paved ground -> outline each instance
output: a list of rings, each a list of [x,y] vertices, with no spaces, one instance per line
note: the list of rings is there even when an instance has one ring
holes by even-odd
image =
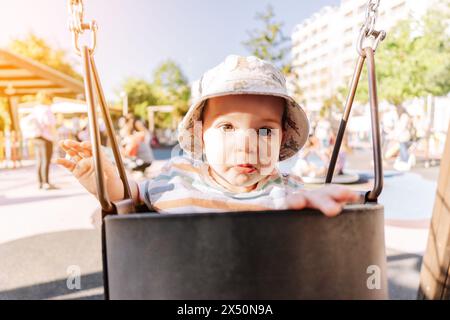
[[[52,181],[62,189],[49,191],[37,190],[34,180],[34,167],[28,166],[13,170],[0,170],[0,299],[102,299],[102,282],[99,232],[91,222],[91,216],[98,206],[95,198],[86,193],[64,169],[52,165]],[[386,242],[388,257],[389,296],[394,299],[415,299],[417,291],[421,261],[427,238],[427,229],[434,199],[435,181],[438,174],[438,168],[413,170],[416,172],[386,178],[383,196],[379,201],[385,205],[386,221]],[[352,168],[370,173],[370,155],[357,153],[352,156]],[[70,277],[78,272],[81,274],[81,289],[68,289],[73,282]],[[356,186],[356,188],[371,188],[369,183]]]

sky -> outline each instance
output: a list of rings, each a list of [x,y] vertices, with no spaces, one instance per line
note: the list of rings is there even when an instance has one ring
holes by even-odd
[[[283,32],[289,37],[295,26],[326,5],[339,5],[340,0],[221,0],[84,0],[85,21],[96,20],[99,26],[98,39],[98,49],[95,56],[96,62],[107,98],[111,100],[116,99],[121,83],[128,77],[138,77],[150,80],[156,66],[169,58],[178,63],[191,82],[197,79],[208,69],[219,63],[229,54],[249,54],[242,44],[247,38],[247,31],[256,28],[260,25],[255,19],[256,13],[264,10],[269,3],[273,6],[277,20],[284,22]],[[67,27],[67,0],[0,0],[0,47],[5,48],[11,39],[25,36],[30,31],[45,39],[54,46],[62,48],[69,52],[72,61],[79,61],[73,50],[71,36]]]

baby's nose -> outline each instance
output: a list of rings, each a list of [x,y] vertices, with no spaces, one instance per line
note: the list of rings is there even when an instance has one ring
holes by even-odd
[[[235,132],[233,144],[235,149],[235,153],[242,154],[248,155],[257,154],[258,142],[258,136],[255,129],[251,129],[240,130],[236,130]]]

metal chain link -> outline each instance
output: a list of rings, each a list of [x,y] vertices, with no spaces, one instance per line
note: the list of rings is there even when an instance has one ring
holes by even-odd
[[[73,42],[77,53],[81,56],[81,52],[79,44],[79,36],[87,30],[91,31],[91,40],[90,51],[92,55],[95,50],[97,43],[97,31],[98,27],[96,22],[94,20],[89,23],[84,23],[84,6],[82,0],[68,0],[68,5],[69,19],[68,23],[69,25],[69,29],[73,36]]]
[[[76,0],[68,0],[69,22],[69,29],[71,32],[75,32],[82,33],[83,31],[82,27],[84,10],[82,1]]]
[[[363,44],[366,39],[372,38],[373,42],[371,47],[375,52],[379,43],[379,42],[383,40],[386,36],[386,32],[382,30],[377,32],[375,29],[376,20],[378,16],[378,9],[380,4],[380,0],[368,0],[365,16],[365,21],[361,27],[360,34],[358,39],[356,48],[359,55],[363,56],[364,54],[363,48]]]
[[[369,36],[374,30],[375,25],[377,17],[378,17],[378,8],[380,4],[380,0],[369,0],[366,10],[365,21],[362,27],[364,29],[366,37],[367,36]]]

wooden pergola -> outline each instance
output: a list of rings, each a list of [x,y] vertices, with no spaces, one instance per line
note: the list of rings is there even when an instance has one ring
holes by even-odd
[[[20,97],[27,95],[34,95],[43,90],[50,93],[55,96],[64,97],[77,97],[83,95],[84,89],[83,82],[45,65],[26,57],[11,52],[0,48],[0,97],[6,97],[8,102],[8,110],[11,120],[11,131],[19,131],[17,112],[17,107]]]

